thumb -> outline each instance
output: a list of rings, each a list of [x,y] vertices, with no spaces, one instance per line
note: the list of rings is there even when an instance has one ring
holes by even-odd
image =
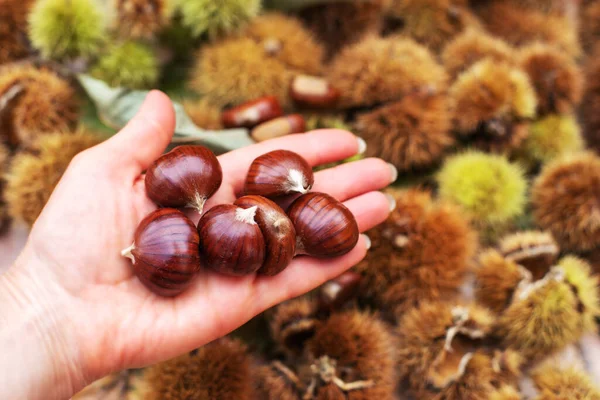
[[[101,150],[106,152],[114,162],[112,166],[121,171],[130,170],[136,178],[141,172],[149,167],[164,151],[170,142],[175,128],[175,115],[173,106],[168,96],[162,92],[153,89],[147,96],[138,112],[122,130],[99,146]]]

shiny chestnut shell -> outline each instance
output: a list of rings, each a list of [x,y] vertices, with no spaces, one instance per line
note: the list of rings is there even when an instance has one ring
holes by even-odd
[[[122,252],[123,256],[129,257],[132,261],[133,270],[142,283],[155,293],[162,296],[174,296],[184,291],[190,284],[194,275],[200,270],[200,258],[198,249],[199,241],[199,236],[193,223],[180,211],[168,208],[156,210],[143,219],[136,230],[133,244]]]
[[[194,208],[201,214],[205,201],[209,198],[218,190],[222,181],[222,169],[214,153],[204,146],[185,145],[176,147],[171,151],[163,155],[152,164],[146,172],[145,184],[148,197],[158,205],[165,207],[181,208],[186,207]]]
[[[222,274],[237,276],[246,275],[257,271],[263,264],[265,257],[265,242],[261,231],[254,218],[257,209],[253,207],[246,209],[230,204],[222,204],[212,208],[202,216],[197,227],[200,238],[199,252],[204,265]]]
[[[288,210],[288,216],[296,228],[297,238],[297,253],[318,257],[334,257],[343,255],[354,249],[359,237],[358,226],[354,217],[348,208],[331,196],[324,193],[307,193],[295,200]]]
[[[270,276],[277,274],[287,267],[295,255],[296,239],[296,231],[290,219],[278,205],[265,197],[253,195],[249,195],[237,199],[234,204],[245,209],[256,206],[257,208],[255,219],[265,239],[266,249],[265,259],[263,264],[258,273]]]
[[[346,271],[346,272],[331,280],[322,285],[319,289],[319,310],[330,312],[341,309],[346,303],[357,296],[362,278],[361,275],[353,271]]]
[[[275,150],[258,157],[252,162],[247,175],[244,190],[245,195],[259,195],[270,198],[274,198],[294,193],[306,193],[311,189],[314,182],[314,177],[312,169],[306,160],[296,153],[286,150]]]

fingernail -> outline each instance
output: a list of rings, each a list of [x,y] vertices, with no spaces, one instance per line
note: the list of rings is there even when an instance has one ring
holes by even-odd
[[[363,138],[357,137],[358,145],[358,150],[357,154],[363,154],[366,150],[367,149],[367,145]]]
[[[389,211],[392,212],[396,207],[396,200],[394,196],[388,193],[384,193],[389,203]]]
[[[365,242],[365,246],[368,251],[371,247],[371,243],[372,245],[370,238],[365,234],[361,234]]]
[[[398,177],[398,171],[396,167],[393,164],[389,163],[388,164],[388,165],[391,171],[391,181],[392,183],[396,181]]]

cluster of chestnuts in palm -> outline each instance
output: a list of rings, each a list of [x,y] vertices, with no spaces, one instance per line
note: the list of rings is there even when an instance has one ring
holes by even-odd
[[[145,184],[148,197],[160,207],[142,220],[134,235],[134,243],[121,254],[131,259],[134,272],[143,284],[158,295],[174,296],[184,291],[203,267],[223,274],[237,276],[255,273],[271,276],[283,271],[297,254],[318,257],[335,257],[348,253],[356,245],[359,235],[357,224],[352,214],[343,204],[327,194],[310,191],[314,182],[313,172],[308,162],[296,153],[285,150],[276,150],[258,157],[251,164],[244,185],[244,195],[231,204],[216,205],[202,214],[205,203],[221,186],[223,174],[217,157],[204,146],[178,146],[154,162],[146,172]],[[179,208],[192,208],[202,215],[196,226]]]

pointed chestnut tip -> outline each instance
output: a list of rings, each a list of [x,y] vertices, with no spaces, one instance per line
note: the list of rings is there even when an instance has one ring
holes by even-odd
[[[236,220],[252,225],[256,225],[255,217],[257,210],[258,206],[253,206],[246,209],[239,207],[236,209],[235,216]]]
[[[186,205],[186,208],[191,208],[197,211],[199,213],[197,214],[202,214],[204,206],[207,200],[207,196],[203,196],[199,193],[197,191],[194,195],[194,197],[193,201],[192,201]]]
[[[128,258],[132,261],[133,264],[135,264],[135,258],[132,252],[135,248],[135,243],[132,244],[126,248],[121,251],[121,256]]]

